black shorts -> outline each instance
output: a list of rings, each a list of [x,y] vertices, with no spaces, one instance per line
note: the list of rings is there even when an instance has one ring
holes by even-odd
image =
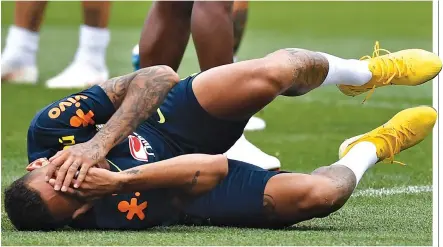
[[[229,169],[228,174],[224,180],[211,191],[195,198],[188,203],[185,207],[181,221],[185,224],[228,226],[261,227],[276,227],[275,222],[268,222],[264,213],[263,201],[265,188],[269,179],[280,173],[276,171],[269,171],[250,164],[234,160],[228,160]],[[279,227],[288,226],[280,224]]]
[[[169,93],[160,108],[163,120],[156,117],[152,117],[146,121],[151,127],[155,129],[179,150],[178,154],[200,153],[213,154],[220,154],[226,152],[238,139],[242,134],[245,126],[249,120],[237,121],[232,121],[220,119],[212,116],[201,107],[194,94],[192,87],[192,82],[197,75],[193,75],[181,80]]]

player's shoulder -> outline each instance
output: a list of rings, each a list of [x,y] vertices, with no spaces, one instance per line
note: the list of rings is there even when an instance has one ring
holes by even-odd
[[[114,107],[107,97],[106,93],[98,86],[94,86],[81,92],[80,92],[69,95],[61,99],[51,103],[46,106],[38,112],[36,114],[31,121],[28,131],[38,132],[57,131],[55,130],[61,131],[68,128],[72,128],[85,127],[106,121],[114,112]]]

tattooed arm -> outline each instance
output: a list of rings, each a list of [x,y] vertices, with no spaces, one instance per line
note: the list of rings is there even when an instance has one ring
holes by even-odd
[[[137,167],[120,172],[117,181],[119,185],[118,192],[130,192],[138,190],[145,190],[157,188],[177,188],[188,194],[199,194],[208,191],[217,185],[226,175],[228,171],[228,159],[223,155],[190,154],[180,156],[159,162]]]
[[[212,189],[227,175],[228,169],[228,161],[226,157],[222,155],[189,154],[176,157],[158,162],[140,166],[117,173],[105,169],[95,168],[90,169],[84,181],[78,189],[68,188],[67,192],[81,198],[90,200],[114,193],[122,193],[140,191],[161,188],[171,188],[180,189],[184,194],[195,195],[206,192]],[[54,179],[49,183],[54,184]]]
[[[172,87],[179,81],[179,77],[172,69],[167,66],[154,66],[139,70],[131,74],[124,76],[115,78],[100,85],[104,90],[114,105],[117,110],[111,118],[96,135],[94,139],[101,145],[106,153],[113,147],[127,137],[129,133],[133,132],[141,122],[145,120],[154,113],[163,101],[165,97]],[[106,156],[102,154],[102,157]]]
[[[79,186],[85,177],[89,168],[100,162],[113,147],[124,139],[129,133],[133,132],[140,123],[148,118],[160,105],[171,88],[179,81],[179,77],[172,69],[167,66],[154,66],[139,70],[130,74],[109,80],[100,85],[108,96],[114,106],[117,110],[98,133],[90,140],[84,143],[75,145],[70,148],[59,152],[50,159],[50,163],[46,178],[47,182],[52,177],[58,167],[57,177],[55,183],[55,190],[59,190],[66,191],[70,184],[77,170],[80,168],[80,172],[74,186]]]

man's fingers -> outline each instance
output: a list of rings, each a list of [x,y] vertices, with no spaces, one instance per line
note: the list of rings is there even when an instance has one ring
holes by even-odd
[[[66,191],[64,191],[65,193],[70,195],[73,196],[80,197],[78,196],[83,196],[83,194],[77,190],[73,189],[72,187],[68,187]],[[53,187],[54,187],[56,182],[56,179],[52,178],[47,182]],[[77,180],[73,180],[72,183],[75,183],[76,181]]]
[[[48,170],[45,177],[45,181],[49,181],[50,177],[51,179],[53,175],[54,175],[57,168],[62,165],[65,160],[64,157],[65,157],[64,153],[59,152],[60,154],[57,158],[52,160],[48,165]]]
[[[88,169],[87,174],[87,175],[83,181],[85,182],[89,181],[93,181],[97,179],[94,178],[99,174],[100,174],[100,171],[103,170],[102,168],[92,167]]]
[[[55,185],[55,179],[51,178],[48,182],[53,188]]]
[[[74,196],[78,195],[77,194],[73,188],[69,187],[68,187],[66,191],[63,191],[67,194]],[[52,178],[47,182],[53,187],[54,187],[56,182],[56,179]]]
[[[59,166],[49,164],[48,167],[48,169],[45,176],[45,181],[48,182],[54,175],[58,167]]]
[[[77,180],[75,179],[72,180],[71,185],[69,185],[73,187],[77,183]],[[81,189],[83,189],[83,185]],[[77,172],[78,175],[79,171]],[[84,185],[84,184],[83,184]]]
[[[73,179],[81,164],[81,161],[77,160],[74,160],[74,161],[69,167],[67,171],[67,173],[64,179],[63,184],[61,190],[63,192],[65,192],[70,185]]]
[[[53,156],[49,158],[50,163],[51,162],[55,159],[59,157],[60,155],[64,153],[62,149],[61,151],[59,151]]]
[[[90,167],[88,164],[83,164],[81,168],[78,176],[76,180],[76,183],[74,184],[74,188],[79,188],[81,184],[85,178],[88,171]]]
[[[70,157],[68,157],[68,159],[62,165],[57,173],[56,181],[55,183],[54,190],[58,191],[58,189],[59,191],[64,180],[69,167],[71,166],[74,161],[74,159]]]

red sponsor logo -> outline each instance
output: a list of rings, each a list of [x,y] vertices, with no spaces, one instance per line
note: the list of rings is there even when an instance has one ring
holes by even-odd
[[[129,146],[131,154],[134,158],[134,159],[142,161],[148,161],[148,153],[145,149],[143,144],[141,140],[135,136],[131,135],[128,136],[129,142]]]

